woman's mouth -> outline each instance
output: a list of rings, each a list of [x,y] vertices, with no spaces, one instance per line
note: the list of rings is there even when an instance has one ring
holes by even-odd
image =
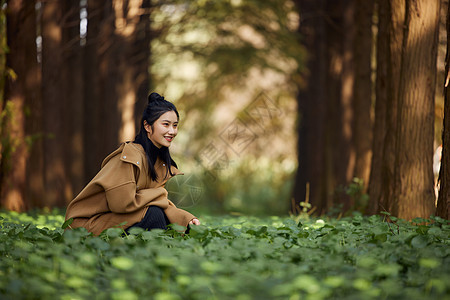
[[[165,136],[164,138],[169,142],[171,142],[173,139],[173,137]]]

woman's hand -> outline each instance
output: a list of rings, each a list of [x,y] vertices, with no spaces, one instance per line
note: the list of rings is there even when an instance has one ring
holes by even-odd
[[[200,221],[196,218],[192,219],[189,223],[189,225],[200,225]]]

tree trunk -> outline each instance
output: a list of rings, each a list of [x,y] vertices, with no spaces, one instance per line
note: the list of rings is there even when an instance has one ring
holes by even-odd
[[[428,218],[435,210],[435,199],[433,187],[434,179],[432,169],[432,165],[434,130],[434,100],[435,94],[438,29],[440,0],[406,0],[406,9],[400,81],[396,140],[397,144],[395,155],[396,162],[395,175],[395,198],[392,213],[401,218],[410,220],[415,217]]]
[[[447,6],[447,18],[446,22],[447,36],[447,51],[445,61],[445,69],[446,79],[444,87],[444,114],[442,140],[443,141],[442,148],[441,166],[439,176],[439,181],[440,187],[436,211],[436,215],[448,220],[450,217],[450,90],[449,86],[450,82],[450,5]]]
[[[140,0],[126,1],[116,0],[114,1],[92,1],[88,2],[89,27],[87,36],[85,68],[85,132],[85,181],[90,180],[99,169],[101,162],[106,155],[117,147],[119,143],[135,139],[135,111],[139,109],[139,113],[142,113],[148,92],[149,79],[150,20],[149,16],[150,0]],[[93,150],[92,145],[96,145]]]
[[[118,119],[117,96],[115,93],[114,81],[109,78],[115,76],[113,68],[116,63],[110,53],[115,42],[114,31],[114,12],[112,6],[111,1],[101,0],[103,1],[88,1],[87,12],[88,10],[88,29],[86,39],[84,67],[84,115],[85,119],[84,134],[84,150],[85,156],[84,165],[85,171],[84,182],[87,183],[99,170],[101,163],[105,156],[117,146]]]
[[[371,66],[373,38],[372,29],[372,20],[374,0],[357,0],[355,4],[356,5],[355,14],[355,26],[356,30],[354,46],[354,51],[355,81],[353,92],[353,110],[354,114],[353,123],[353,144],[355,151],[355,163],[353,177],[355,177],[363,179],[364,187],[368,186],[370,171],[371,158],[372,132],[371,111],[372,103],[372,83],[371,79],[372,71]],[[357,205],[361,208],[364,202]]]
[[[39,68],[37,62],[37,58],[35,41],[36,35],[36,24],[35,1],[8,1],[7,20],[7,38],[9,49],[6,66],[15,72],[18,78],[8,78],[5,88],[5,99],[9,102],[7,107],[3,106],[2,109],[10,109],[11,114],[6,114],[2,120],[1,177],[1,206],[7,209],[19,211],[25,210],[29,205],[25,199],[24,192],[26,185],[26,166],[27,150],[25,142],[25,107],[27,98],[30,102],[40,102],[39,89],[40,85]]]
[[[294,192],[295,202],[291,208],[293,212],[300,202],[309,199],[317,214],[322,214],[335,205],[342,205],[345,210],[353,206],[343,188],[352,178],[355,158],[352,145],[352,129],[353,111],[352,107],[354,74],[353,64],[354,20],[354,8],[353,1],[305,1],[297,1],[301,17],[300,32],[309,55],[308,68],[307,86],[301,88],[298,97],[299,116],[301,120],[299,124],[298,156],[299,164]]]
[[[84,159],[83,134],[84,122],[83,111],[84,107],[83,94],[83,52],[80,43],[80,5],[79,1],[63,1],[63,13],[64,19],[62,35],[63,56],[62,57],[62,72],[64,95],[64,102],[62,107],[65,118],[63,126],[65,133],[63,137],[65,148],[64,166],[68,175],[68,182],[66,183],[65,196],[66,201],[72,199],[74,195],[80,192],[84,185]]]
[[[118,68],[117,72],[120,76],[116,85],[115,84],[120,117],[118,142],[133,140],[135,136],[135,119],[139,119],[135,114],[135,106],[140,107],[139,112],[140,115],[147,102],[147,97],[149,85],[149,72],[150,32],[150,18],[149,14],[150,0],[140,0],[128,1],[114,0],[113,4],[115,11],[115,21],[116,27],[115,34],[118,41],[114,50]],[[136,105],[140,99],[144,105]]]
[[[131,48],[135,50],[132,56],[136,58],[133,59],[135,67],[135,76],[136,80],[135,84],[136,94],[136,99],[134,107],[135,116],[134,120],[135,124],[134,128],[140,129],[140,123],[143,111],[147,105],[147,97],[150,93],[150,70],[149,72],[151,53],[151,45],[152,38],[150,14],[152,6],[150,0],[143,0],[141,6],[141,11],[139,25],[136,31],[134,44]]]
[[[327,26],[328,48],[327,97],[328,102],[327,109],[327,118],[328,122],[326,131],[327,141],[326,149],[327,153],[325,161],[327,178],[327,189],[332,198],[328,198],[327,207],[329,208],[334,205],[341,205],[344,211],[349,209],[353,204],[348,196],[345,192],[344,188],[352,179],[355,158],[352,143],[352,131],[353,113],[352,106],[354,78],[353,59],[354,25],[353,23],[354,13],[354,5],[353,1],[337,1],[329,0],[327,3]]]
[[[369,188],[369,204],[367,212],[371,214],[376,214],[381,210],[382,196],[382,172],[383,148],[386,135],[387,107],[389,96],[388,88],[389,84],[388,78],[389,54],[390,53],[389,46],[390,35],[389,34],[390,14],[389,0],[379,0],[377,8],[378,14],[378,26],[376,58],[376,63],[377,69],[376,73],[375,94],[376,99],[375,104],[375,119],[373,133],[372,154],[373,152],[371,166]]]
[[[325,21],[322,15],[325,5],[323,0],[302,0],[297,3],[301,18],[301,24],[299,27],[299,31],[302,37],[304,47],[308,50],[309,55],[307,65],[308,72],[306,80],[306,87],[300,89],[297,97],[299,118],[298,159],[299,164],[296,177],[294,192],[294,197],[295,201],[292,205],[291,212],[298,212],[300,202],[305,201],[309,201],[316,209],[318,213],[324,213],[327,207],[326,200],[326,194],[324,178],[324,152],[325,146],[324,131],[326,104],[326,99],[324,86],[326,86],[326,42]]]
[[[62,1],[52,0],[42,2],[42,24],[41,28],[42,34],[42,80],[43,110],[45,113],[43,120],[45,137],[44,150],[44,162],[45,198],[42,199],[43,206],[54,207],[63,207],[66,203],[67,178],[65,166],[65,153],[67,146],[64,139],[65,133],[64,128],[64,124],[68,121],[64,113],[65,100],[64,85],[61,74],[63,69],[63,59],[62,54],[64,50],[62,36],[62,18],[63,6]]]
[[[388,92],[388,98],[386,116],[386,133],[384,141],[381,172],[382,184],[382,192],[379,204],[381,210],[392,212],[393,208],[395,187],[396,187],[394,174],[394,170],[396,163],[395,155],[396,143],[398,101],[400,72],[400,66],[402,59],[403,28],[405,21],[405,0],[391,0],[385,5],[389,5],[389,43],[387,88]]]

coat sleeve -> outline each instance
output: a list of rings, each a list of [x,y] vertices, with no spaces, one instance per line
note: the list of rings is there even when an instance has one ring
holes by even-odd
[[[190,213],[182,209],[177,208],[173,202],[169,200],[168,201],[169,205],[168,206],[164,211],[166,215],[171,223],[175,223],[182,226],[187,227],[189,222],[196,217]]]

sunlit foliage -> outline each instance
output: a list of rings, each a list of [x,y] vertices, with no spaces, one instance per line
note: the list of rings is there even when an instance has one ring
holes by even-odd
[[[181,113],[181,118],[179,134],[172,150],[184,171],[202,178],[202,184],[207,186],[202,195],[205,204],[217,204],[227,209],[251,212],[260,211],[281,203],[276,211],[288,211],[285,204],[289,202],[290,190],[287,186],[295,168],[296,130],[296,91],[300,82],[300,73],[304,64],[304,52],[298,32],[299,18],[293,1],[253,1],[249,0],[217,1],[174,1],[153,1],[154,9],[151,15],[153,32],[151,67],[153,88],[175,102]],[[284,163],[289,165],[287,173],[272,172]],[[236,192],[239,187],[230,180],[246,185],[247,191]],[[265,115],[263,122],[254,119],[254,114]],[[266,103],[270,104],[270,110],[263,111]],[[265,190],[257,196],[255,192]],[[266,177],[265,181],[256,178]],[[260,174],[251,173],[250,169]],[[253,115],[248,112],[253,109]]]

